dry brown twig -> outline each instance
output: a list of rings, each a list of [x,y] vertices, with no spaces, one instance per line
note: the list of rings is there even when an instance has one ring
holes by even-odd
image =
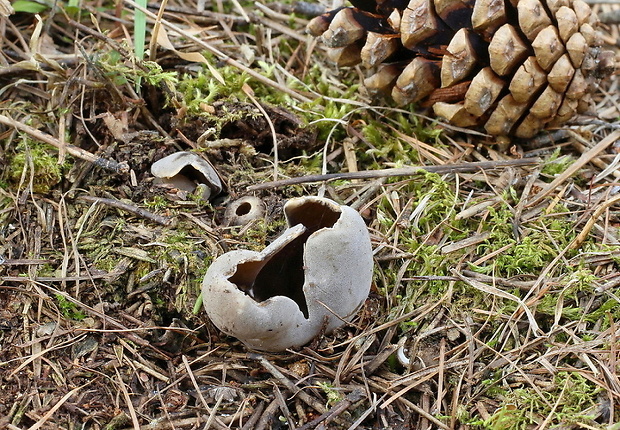
[[[301,177],[286,179],[249,186],[247,191],[256,191],[306,183],[321,182],[334,180],[373,179],[380,178],[402,176],[411,176],[423,171],[441,174],[464,172],[474,172],[480,170],[485,170],[498,169],[510,166],[523,166],[534,165],[538,163],[539,159],[519,159],[515,160],[507,160],[436,165],[385,169],[369,171],[334,173],[318,175],[308,175]]]
[[[156,214],[149,211],[116,199],[99,197],[86,195],[82,195],[76,199],[87,202],[104,204],[108,206],[117,208],[150,220],[165,226],[170,226],[174,221],[174,219]]]
[[[49,144],[55,147],[60,151],[65,151],[76,158],[84,160],[104,169],[113,171],[114,173],[124,174],[129,172],[129,165],[125,162],[119,163],[113,160],[108,160],[97,156],[81,148],[69,144],[65,144],[56,138],[41,131],[27,125],[7,116],[0,114],[0,123],[18,130],[29,135],[31,137],[42,142]]]
[[[559,175],[543,189],[529,200],[526,205],[528,208],[534,206],[542,202],[542,200],[561,184],[571,177],[580,169],[600,154],[607,148],[620,139],[620,130],[616,130],[607,136],[586,152],[574,163],[569,166],[564,172]]]

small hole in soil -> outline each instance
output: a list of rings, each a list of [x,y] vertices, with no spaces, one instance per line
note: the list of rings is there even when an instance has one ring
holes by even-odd
[[[242,216],[248,214],[250,211],[252,206],[251,204],[247,202],[242,202],[236,210],[235,213],[238,216]]]

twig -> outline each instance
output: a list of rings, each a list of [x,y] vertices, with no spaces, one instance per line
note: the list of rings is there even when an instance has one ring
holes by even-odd
[[[292,14],[299,15],[304,15],[308,17],[314,17],[325,13],[327,9],[324,5],[316,3],[298,1],[291,4],[286,4],[278,2],[271,2],[267,5],[264,5],[258,2],[255,3],[257,9],[264,13],[265,16],[285,22],[292,19]],[[306,21],[296,18],[296,22],[301,22]]]
[[[443,397],[443,390],[445,374],[445,357],[446,339],[441,337],[440,344],[440,348],[438,368],[437,389],[436,401],[436,405],[435,410],[438,415],[441,414],[442,409]]]
[[[432,415],[431,415],[423,409],[403,396],[398,396],[394,399],[396,399],[401,403],[412,410],[428,420],[434,424],[438,428],[445,430],[449,430],[448,426]],[[368,382],[370,386],[376,390],[384,391],[384,388],[375,381],[369,378]],[[381,409],[385,409],[387,403],[383,403],[380,407]]]
[[[301,177],[280,180],[249,186],[246,190],[251,191],[262,190],[306,183],[327,181],[331,180],[364,179],[370,179],[399,176],[409,176],[414,175],[422,171],[441,174],[451,173],[474,172],[480,170],[489,170],[507,167],[534,165],[539,163],[540,159],[517,159],[514,160],[489,161],[440,165],[432,166],[416,166],[365,171],[309,175]]]
[[[360,400],[364,397],[364,393],[361,390],[357,389],[350,393],[342,400],[335,405],[330,410],[313,420],[298,428],[297,430],[307,430],[311,429],[315,427],[319,424],[324,421],[328,422],[334,417],[339,415],[346,410],[353,404]]]
[[[364,373],[367,377],[372,375],[395,351],[399,348],[399,344],[391,344],[387,346],[371,360],[363,364]]]
[[[166,13],[171,13],[185,15],[192,17],[199,17],[201,23],[210,24],[217,24],[223,21],[232,24],[244,24],[247,22],[244,18],[234,14],[229,14],[206,10],[199,11],[195,8],[185,8],[166,5],[164,11]],[[162,4],[154,3],[147,4],[147,8],[155,10],[160,10]]]
[[[50,263],[53,261],[49,259],[5,259],[0,256],[0,265],[38,265]]]
[[[525,281],[515,280],[493,276],[483,274],[472,271],[466,270],[462,270],[461,274],[468,277],[472,279],[476,279],[482,282],[491,283],[512,288],[517,288],[524,291],[529,291],[536,281],[535,280],[529,281]],[[557,278],[548,278],[546,282],[557,282]],[[450,277],[450,280],[458,280],[458,278],[454,277]]]
[[[81,386],[75,388],[63,396],[54,406],[49,409],[43,417],[27,430],[37,430],[45,425],[45,422],[50,419],[54,414],[67,400],[81,389],[92,382],[89,382]]]
[[[617,195],[612,198],[604,202],[595,210],[588,220],[586,224],[580,232],[570,244],[568,249],[576,249],[580,247],[587,237],[600,216],[607,210],[612,206],[620,201],[620,195]]]
[[[104,159],[73,145],[64,144],[54,137],[4,115],[0,115],[0,123],[14,128],[29,135],[33,138],[40,141],[51,145],[62,151],[65,151],[69,154],[75,157],[89,162],[99,167],[118,173],[123,174],[129,172],[129,165],[125,162],[119,163],[113,160]]]
[[[603,139],[588,151],[582,154],[580,158],[555,179],[545,187],[530,201],[526,203],[525,207],[531,207],[536,205],[540,202],[557,187],[575,173],[586,164],[599,155],[604,150],[619,139],[620,139],[620,130],[616,130]]]
[[[45,283],[60,282],[91,281],[95,279],[102,279],[107,277],[110,273],[103,273],[99,274],[95,274],[80,276],[49,277],[36,277],[14,276],[4,276],[0,277],[0,281],[9,282],[20,282],[24,283],[35,282]],[[1,287],[5,288],[4,286]]]
[[[262,355],[254,353],[249,353],[248,358],[259,361],[264,368],[270,373],[284,386],[293,393],[301,400],[322,414],[327,412],[327,408],[304,391],[299,388]]]
[[[242,430],[250,430],[256,428],[256,425],[263,412],[265,408],[265,402],[261,401],[255,409],[251,417],[246,422],[241,429]]]
[[[277,400],[273,400],[265,409],[257,423],[255,430],[261,430],[273,427],[271,422],[274,416],[278,412],[279,406]]]
[[[285,418],[289,428],[295,428],[296,426],[290,411],[286,403],[284,396],[279,388],[277,384],[273,384],[274,388],[274,396],[277,403],[281,412]],[[287,393],[289,392],[284,392]]]
[[[119,200],[113,199],[84,195],[77,198],[80,200],[95,203],[100,203],[126,211],[150,220],[169,227],[173,222],[172,218],[161,216],[141,208],[127,204]]]
[[[140,426],[135,409],[131,400],[131,398],[123,380],[119,371],[117,367],[114,367],[114,369],[118,378],[118,385],[120,389],[128,409],[132,422],[134,430],[140,430]]]
[[[215,414],[223,397],[218,398],[213,408],[210,408],[207,402],[202,393],[189,363],[186,356],[183,354],[182,359],[187,374],[190,379],[203,406],[209,413],[209,417],[205,428],[209,428],[212,426],[218,429],[225,429],[226,425],[220,421],[218,417]]]

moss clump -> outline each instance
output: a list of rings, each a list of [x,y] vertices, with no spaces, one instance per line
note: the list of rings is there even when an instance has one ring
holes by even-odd
[[[23,135],[21,142],[15,147],[13,155],[8,157],[10,157],[7,171],[9,181],[16,185],[23,183],[25,184],[32,183],[32,190],[37,193],[47,193],[51,188],[59,183],[63,177],[63,175],[70,167],[72,163],[70,157],[67,157],[64,162],[59,164],[58,153],[45,144],[40,142],[34,141]]]
[[[574,238],[576,233],[572,223],[559,215],[568,214],[568,210],[559,205],[555,207],[552,213],[542,217],[523,228],[521,236],[517,236],[513,219],[514,215],[512,210],[507,204],[503,204],[497,208],[489,208],[489,219],[487,226],[491,233],[490,238],[478,247],[476,252],[480,255],[486,255],[497,251],[506,248],[487,264],[477,266],[470,264],[471,269],[480,273],[491,274],[502,277],[508,277],[521,274],[540,273],[557,255],[561,250],[566,248]],[[571,251],[566,254],[570,256],[576,255],[577,251]]]
[[[143,81],[149,85],[156,86],[165,81],[170,84],[174,84],[177,80],[176,76],[176,72],[165,72],[159,64],[151,61],[144,61],[140,62],[140,67],[127,61],[120,52],[112,50],[105,53],[94,58],[94,64],[98,67],[101,74],[112,84],[116,86],[120,86],[129,83],[134,84],[138,82]]]
[[[79,310],[75,304],[67,299],[63,294],[55,294],[55,298],[60,311],[62,315],[66,318],[71,319],[76,321],[80,321],[84,319],[86,315],[83,311]]]
[[[557,148],[549,158],[545,162],[541,173],[543,176],[553,177],[562,173],[574,162],[574,158],[569,155],[562,155],[561,148]]]
[[[177,85],[177,90],[182,94],[182,103],[186,106],[188,114],[199,115],[208,115],[208,106],[217,100],[223,99],[227,99],[233,96],[241,100],[247,99],[242,90],[243,85],[247,83],[250,77],[247,74],[239,72],[238,69],[228,66],[219,69],[218,71],[226,81],[224,85],[209,72],[205,70],[199,72],[194,76],[188,74],[184,74],[179,81]]]
[[[504,392],[502,404],[492,415],[478,427],[483,429],[522,430],[528,429],[546,422],[548,428],[560,427],[565,428],[583,428],[584,424],[592,428],[599,428],[599,424],[592,420],[598,406],[598,395],[601,390],[597,385],[575,372],[560,372],[555,376],[553,388],[537,391],[530,387],[511,389]],[[541,395],[546,398],[541,400]]]
[[[397,113],[378,120],[371,120],[362,129],[365,139],[372,147],[361,158],[362,162],[369,157],[386,159],[397,165],[419,164],[419,154],[415,148],[404,140],[401,136],[410,136],[420,141],[431,144],[440,149],[442,145],[439,139],[442,130],[421,120],[418,115]],[[381,168],[381,166],[372,166],[376,168]],[[391,125],[386,127],[386,123]]]
[[[338,389],[328,382],[319,381],[317,384],[323,391],[327,397],[327,406],[332,406],[343,400],[344,396],[340,393]]]
[[[319,140],[325,140],[329,137],[336,141],[346,136],[342,122],[350,119],[356,108],[355,102],[359,85],[347,85],[342,88],[333,89],[327,82],[320,67],[316,66],[310,69],[302,81],[288,76],[285,84],[287,88],[302,90],[310,88],[323,95],[309,102],[301,102],[274,87],[258,82],[248,75],[231,66],[224,66],[215,69],[223,79],[224,84],[205,67],[196,74],[185,74],[179,79],[176,89],[182,96],[181,102],[189,117],[198,115],[215,123],[213,137],[217,138],[222,125],[244,118],[233,116],[239,112],[217,112],[217,116],[212,114],[213,109],[212,104],[218,102],[232,103],[236,102],[253,103],[243,86],[248,85],[254,93],[254,98],[264,104],[276,106],[286,106],[295,110],[304,123],[317,128]],[[257,60],[258,71],[267,78],[276,80],[275,66]],[[204,54],[206,58],[215,60],[211,54]]]
[[[153,197],[148,200],[144,200],[143,203],[145,207],[151,210],[159,210],[167,208],[169,204],[168,200],[163,196],[161,195],[154,195]]]

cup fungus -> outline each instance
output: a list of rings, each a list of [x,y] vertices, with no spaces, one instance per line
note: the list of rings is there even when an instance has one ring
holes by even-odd
[[[206,200],[220,193],[222,189],[222,184],[217,173],[211,165],[197,154],[184,151],[174,153],[159,160],[151,165],[151,173],[157,178],[157,182],[171,185],[181,190],[187,191],[191,193],[195,192],[198,186],[202,185],[202,193],[201,197]]]
[[[365,223],[355,210],[328,199],[316,197],[303,197],[289,200],[283,208],[289,228],[261,252],[242,250],[231,251],[217,258],[209,268],[202,283],[202,292],[205,309],[212,322],[222,331],[241,340],[250,348],[274,352],[304,345],[318,335],[324,329],[327,334],[354,317],[368,295],[372,277],[373,263],[371,243]]]

